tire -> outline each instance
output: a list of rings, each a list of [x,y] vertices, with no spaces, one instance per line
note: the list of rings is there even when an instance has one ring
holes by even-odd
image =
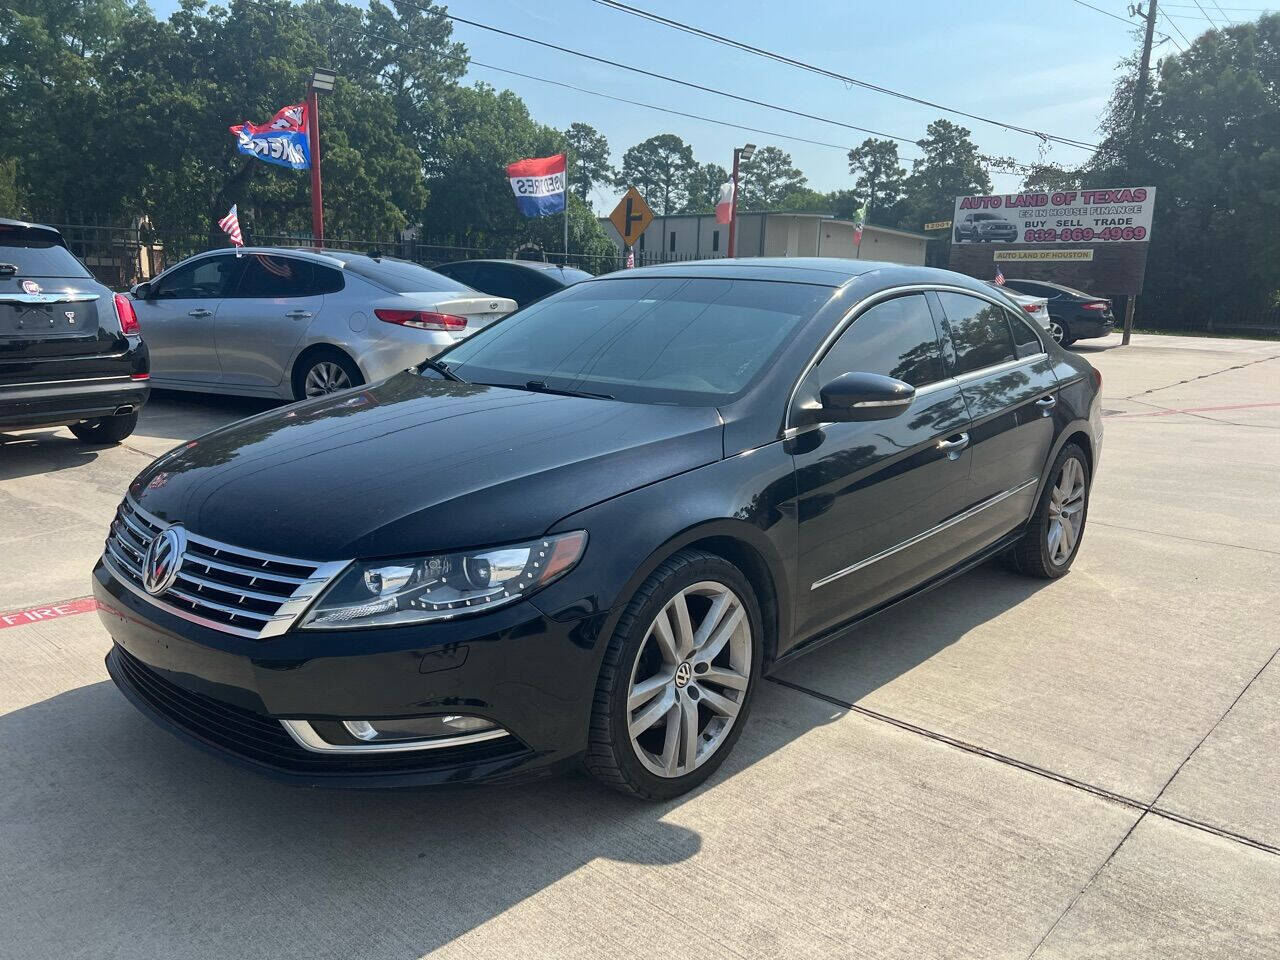
[[[89,444],[117,444],[131,435],[134,431],[140,414],[136,411],[128,414],[114,415],[69,425],[69,429],[78,440]]]
[[[295,366],[292,377],[292,387],[295,398],[301,400],[316,397],[362,385],[365,381],[355,363],[343,352],[335,348],[323,348],[306,353]]]
[[[1070,336],[1069,327],[1065,321],[1050,315],[1050,335],[1053,340],[1061,346],[1065,347],[1074,341]]]
[[[698,550],[681,550],[662,563],[636,591],[609,639],[595,693],[585,765],[593,776],[616,790],[647,800],[667,800],[692,790],[711,776],[731,751],[746,722],[760,676],[764,649],[762,620],[754,590],[739,569],[721,557]],[[688,623],[682,630],[679,608],[683,603]],[[647,719],[649,724],[632,737],[632,728]],[[665,645],[661,623],[667,624]]]
[[[1074,562],[1084,536],[1091,483],[1088,458],[1081,447],[1069,442],[1058,454],[1050,471],[1048,480],[1026,531],[1008,554],[1012,567],[1024,575],[1044,579],[1056,579],[1066,574]],[[1065,521],[1059,519],[1063,500],[1070,511]],[[1068,549],[1062,550],[1062,536],[1073,535]],[[1055,522],[1063,526],[1056,539],[1053,534]],[[1072,479],[1070,486],[1064,488],[1064,479],[1069,475]]]

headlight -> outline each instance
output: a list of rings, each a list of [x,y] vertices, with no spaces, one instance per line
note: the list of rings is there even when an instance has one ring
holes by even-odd
[[[579,561],[587,541],[586,531],[575,531],[508,546],[395,560],[356,562],[329,587],[303,619],[301,627],[325,629],[412,624],[482,612],[525,597],[567,573]]]

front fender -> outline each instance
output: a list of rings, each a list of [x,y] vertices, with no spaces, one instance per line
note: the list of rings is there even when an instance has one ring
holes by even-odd
[[[588,549],[575,573],[537,595],[533,600],[549,616],[579,616],[593,612],[609,611],[601,635],[608,637],[631,596],[659,564],[681,548],[711,538],[722,538],[755,552],[770,580],[777,608],[775,627],[780,637],[789,637],[793,621],[794,578],[796,569],[795,486],[792,459],[780,441],[640,488],[566,517],[551,527],[551,533],[585,528],[589,533]]]

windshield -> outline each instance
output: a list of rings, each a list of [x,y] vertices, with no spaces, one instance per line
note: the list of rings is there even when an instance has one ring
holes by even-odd
[[[465,381],[521,387],[535,381],[549,389],[590,393],[631,401],[704,405],[723,403],[744,391],[802,322],[812,316],[831,295],[830,288],[804,284],[746,280],[669,278],[619,278],[580,283],[491,325],[439,356]]]
[[[395,293],[422,292],[474,292],[468,287],[441,274],[411,262],[386,258],[375,260],[371,258],[354,257],[345,263],[345,270],[381,285]]]
[[[15,275],[21,277],[62,278],[90,278],[90,274],[68,249],[58,243],[18,237],[6,237],[0,233],[0,264],[8,265],[0,269],[0,276]]]

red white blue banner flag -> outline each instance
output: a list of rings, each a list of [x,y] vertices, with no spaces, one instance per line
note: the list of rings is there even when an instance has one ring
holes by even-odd
[[[507,173],[521,213],[527,217],[541,217],[565,212],[566,199],[566,158],[564,154],[558,154],[550,157],[523,159],[508,165]]]
[[[237,150],[242,154],[253,156],[263,161],[299,170],[311,168],[307,127],[306,103],[287,106],[278,111],[269,123],[258,125],[246,122],[228,128],[237,139]]]

